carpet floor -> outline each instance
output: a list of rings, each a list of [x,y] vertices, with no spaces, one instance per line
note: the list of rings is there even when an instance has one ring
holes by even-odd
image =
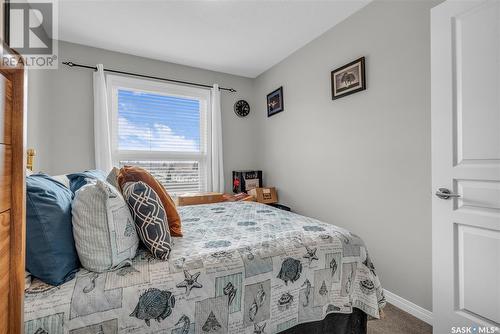
[[[368,334],[432,334],[432,326],[388,303],[384,309],[385,317],[384,319],[368,321]]]

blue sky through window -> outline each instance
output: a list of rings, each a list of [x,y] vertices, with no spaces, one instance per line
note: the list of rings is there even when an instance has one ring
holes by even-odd
[[[198,100],[123,89],[118,89],[118,145],[120,150],[176,151],[193,152],[200,151],[200,105]]]

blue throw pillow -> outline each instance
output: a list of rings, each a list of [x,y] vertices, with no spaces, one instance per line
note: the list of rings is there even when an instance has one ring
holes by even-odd
[[[61,183],[43,174],[36,174],[26,177],[26,219],[26,269],[35,277],[51,285],[59,285],[73,278],[80,266],[73,237],[71,209],[72,192]]]
[[[68,174],[67,176],[70,181],[70,188],[73,193],[73,194],[82,187],[87,184],[89,179],[92,180],[98,180],[105,181],[107,177],[102,171],[98,170],[89,170],[84,172],[78,173]]]

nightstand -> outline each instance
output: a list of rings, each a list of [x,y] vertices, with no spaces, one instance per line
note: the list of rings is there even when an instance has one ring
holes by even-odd
[[[234,194],[229,194],[227,193],[223,195],[225,201],[229,202],[244,201],[255,201],[255,198],[252,196],[248,194],[244,193]]]
[[[255,201],[254,197],[243,193],[235,195],[229,194],[225,194],[213,192],[203,192],[201,193],[191,193],[179,194],[174,201],[177,206],[195,205],[206,204],[210,204],[224,202],[247,201]]]
[[[179,194],[175,201],[177,206],[195,205],[204,204],[208,204],[217,203],[225,201],[222,193],[210,192],[205,192],[201,193],[193,193]]]

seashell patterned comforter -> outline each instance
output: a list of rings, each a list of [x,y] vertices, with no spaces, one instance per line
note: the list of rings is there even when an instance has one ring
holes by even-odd
[[[73,280],[58,287],[51,287],[35,280],[25,294],[25,332],[30,334],[161,333],[177,334],[210,333],[277,333],[301,323],[321,320],[329,313],[351,313],[354,306],[375,318],[379,318],[379,310],[386,304],[383,291],[364,243],[359,237],[341,228],[313,219],[252,202],[236,202],[182,207],[178,208],[183,224],[184,238],[174,238],[174,246],[168,261],[155,260],[146,251],[140,251],[131,266],[100,274],[81,270]]]

